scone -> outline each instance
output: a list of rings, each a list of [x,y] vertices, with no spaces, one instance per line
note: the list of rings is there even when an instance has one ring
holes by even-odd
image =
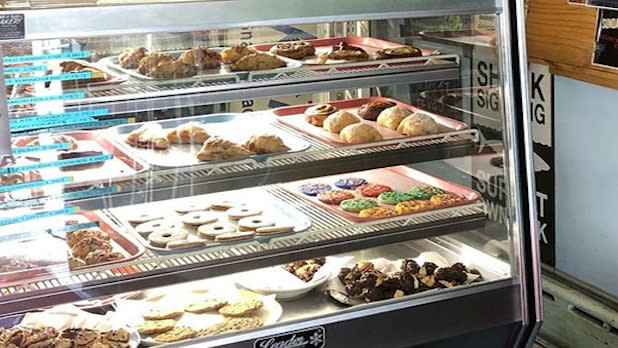
[[[357,123],[355,124],[349,125],[343,128],[340,133],[340,139],[345,142],[354,144],[372,142],[383,140],[382,135],[375,128],[370,125],[363,123]]]
[[[177,60],[174,61],[166,60],[157,63],[146,75],[147,77],[170,79],[175,79],[193,76],[197,74],[197,70],[194,65],[189,65]]]
[[[402,47],[388,48],[377,51],[375,55],[376,59],[390,59],[401,58],[418,57],[422,56],[422,51],[418,48],[411,46],[400,46]]]
[[[187,144],[203,144],[210,136],[204,128],[202,124],[198,122],[188,122],[177,127],[168,132],[166,138],[170,143]]]
[[[396,130],[399,125],[404,118],[412,113],[407,109],[403,108],[399,106],[395,106],[385,110],[381,112],[376,121],[378,125],[395,130]]]
[[[224,49],[221,53],[223,63],[228,64],[233,64],[243,57],[258,52],[254,48],[248,47],[246,43],[243,43]]]
[[[245,148],[254,153],[259,154],[286,152],[291,149],[287,146],[286,146],[280,137],[276,135],[261,135],[257,136],[252,136],[244,145]]]
[[[202,161],[208,161],[223,160],[254,155],[254,153],[235,143],[216,136],[212,136],[203,145],[201,149],[197,154],[197,158]]]
[[[175,58],[168,54],[162,53],[153,53],[143,56],[140,60],[138,66],[138,72],[143,75],[148,75],[159,63],[164,62],[174,62]]]
[[[333,106],[329,104],[319,104],[310,107],[306,109],[304,113],[305,115],[305,120],[309,123],[315,126],[323,127],[323,123],[326,118],[330,115],[339,110]]]
[[[410,136],[416,136],[429,135],[439,133],[440,129],[438,124],[433,120],[433,118],[426,114],[417,112],[402,120],[397,129],[399,133]]]
[[[135,147],[162,150],[169,148],[170,144],[166,137],[162,136],[162,128],[159,124],[153,123],[145,124],[129,133],[125,139],[125,143]]]
[[[315,54],[315,47],[310,42],[304,41],[298,41],[294,42],[283,42],[275,45],[270,48],[270,52],[277,55],[282,56],[289,58],[296,59],[301,59]]]
[[[344,110],[340,110],[328,116],[324,121],[323,129],[332,133],[338,133],[345,127],[349,125],[361,122],[358,117]]]
[[[378,100],[370,102],[361,105],[358,111],[358,115],[362,118],[368,120],[375,121],[381,112],[391,107],[396,106],[396,103],[386,100]]]
[[[241,58],[229,67],[233,71],[250,71],[269,70],[284,67],[287,65],[285,61],[274,55],[266,53],[255,53],[248,55]]]
[[[185,64],[195,66],[199,69],[214,69],[220,67],[222,60],[221,54],[207,47],[197,47],[189,50],[185,52],[180,56],[178,60]]]
[[[123,54],[119,57],[119,63],[122,68],[129,69],[134,69],[138,68],[141,59],[149,53],[145,47],[139,47],[130,50],[130,51]]]

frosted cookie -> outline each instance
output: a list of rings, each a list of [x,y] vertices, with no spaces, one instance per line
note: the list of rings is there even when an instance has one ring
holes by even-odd
[[[226,211],[227,216],[231,219],[234,220],[238,220],[246,217],[258,215],[262,213],[262,209],[254,208],[246,206],[240,206],[242,207],[237,207],[231,208]]]
[[[142,335],[150,335],[163,333],[172,330],[176,324],[175,320],[168,319],[166,320],[153,320],[155,321],[148,320],[141,324],[137,329],[138,333]]]
[[[166,248],[167,244],[173,241],[186,240],[188,237],[188,232],[181,230],[175,229],[177,230],[169,229],[159,229],[149,234],[148,237],[149,243],[156,247]]]
[[[181,220],[184,224],[192,226],[199,226],[217,221],[218,217],[216,213],[208,211],[197,211],[191,212],[186,214],[182,216]]]
[[[207,224],[203,225],[198,228],[198,234],[202,237],[213,240],[220,235],[232,233],[236,232],[236,225],[225,222],[214,222],[216,223]]]
[[[127,221],[133,224],[139,224],[144,223],[149,221],[161,219],[163,217],[162,214],[155,211],[141,211],[143,212],[138,212],[134,214],[132,214],[127,217]]]
[[[354,188],[362,185],[367,183],[365,179],[356,177],[346,177],[348,178],[343,178],[336,181],[335,184],[338,188],[345,189],[354,189]]]
[[[395,210],[387,208],[381,207],[373,207],[375,208],[370,208],[361,210],[359,213],[359,217],[364,218],[372,218],[374,219],[391,217],[396,216],[398,215]]]
[[[135,227],[135,231],[140,234],[145,235],[153,232],[156,230],[166,228],[164,229],[169,229],[173,230],[178,229],[182,226],[178,221],[162,219],[157,219],[159,220],[154,220],[150,221],[140,224]]]
[[[242,219],[238,221],[238,227],[239,231],[254,231],[259,228],[264,227],[269,227],[275,225],[275,222],[265,217],[261,216],[254,216],[248,217]]]
[[[404,192],[394,191],[389,191],[381,193],[378,197],[378,201],[385,204],[394,205],[398,203],[415,199],[416,198],[412,195]]]
[[[229,304],[219,309],[219,314],[229,317],[242,317],[258,310],[263,307],[263,301],[255,299],[251,299]]]
[[[312,196],[316,196],[318,194],[323,191],[327,191],[332,189],[331,185],[319,183],[312,184],[314,183],[308,183],[300,185],[299,190],[306,195]]]
[[[151,308],[142,315],[144,319],[149,320],[156,320],[173,319],[178,317],[182,315],[183,311],[173,309],[157,308]]]
[[[160,342],[167,343],[180,341],[197,337],[198,336],[198,332],[189,327],[185,326],[180,326],[182,327],[177,327],[171,330],[161,334],[153,337],[155,341]]]
[[[342,201],[339,206],[342,210],[350,212],[359,212],[364,209],[372,208],[377,206],[377,202],[375,200],[368,198],[360,197],[358,198],[350,199]]]
[[[231,242],[243,240],[248,239],[250,239],[255,236],[256,232],[254,231],[240,231],[236,232],[224,234],[223,234],[216,236],[215,241],[220,242]]]
[[[205,313],[210,311],[217,310],[228,304],[228,302],[224,300],[218,299],[205,299],[198,302],[192,303],[188,305],[185,309],[186,312],[197,314]]]

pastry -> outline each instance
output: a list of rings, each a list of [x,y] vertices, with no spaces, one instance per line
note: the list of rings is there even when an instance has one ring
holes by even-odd
[[[378,203],[374,200],[369,198],[359,197],[361,198],[355,198],[342,201],[339,205],[342,210],[350,212],[359,212],[364,209],[376,207]]]
[[[419,186],[414,187],[407,192],[415,198],[412,199],[423,200],[429,200],[432,196],[447,193],[442,189],[437,187],[427,185]]]
[[[203,299],[203,300],[189,304],[185,309],[186,312],[197,314],[205,313],[211,311],[217,310],[228,304],[228,302],[224,300],[216,299]]]
[[[353,189],[359,186],[363,185],[367,183],[365,179],[356,177],[348,177],[339,179],[335,182],[335,186],[342,189]]]
[[[155,308],[151,308],[142,315],[145,320],[156,320],[173,319],[178,317],[182,315],[183,311],[171,309]]]
[[[174,328],[171,330],[155,336],[154,335],[153,339],[158,342],[168,343],[180,341],[197,337],[198,336],[198,332],[189,327],[185,326],[180,326]]]
[[[372,101],[364,104],[359,108],[358,112],[358,116],[366,120],[375,121],[381,112],[391,107],[396,106],[396,103],[386,100],[375,100],[377,101]]]
[[[181,202],[177,204],[175,204],[174,209],[177,213],[181,214],[185,214],[189,212],[196,211],[203,211],[207,210],[211,208],[211,204],[206,202],[200,202],[194,201],[196,202]]]
[[[441,208],[451,206],[459,203],[463,201],[464,199],[460,196],[456,194],[452,193],[443,193],[445,194],[441,194],[435,195],[430,198],[430,202],[436,207],[440,207]]]
[[[218,217],[216,213],[208,211],[195,211],[186,214],[182,216],[181,221],[185,224],[191,226],[199,226],[217,221]]]
[[[167,63],[167,64],[175,62],[175,58],[168,54],[160,53],[152,53],[144,56],[140,59],[138,66],[138,71],[140,74],[148,76],[152,70],[156,68],[159,63]]]
[[[236,232],[235,232],[224,234],[217,235],[215,238],[215,241],[220,242],[233,242],[248,239],[250,239],[254,237],[256,233],[255,231],[238,231]]]
[[[319,104],[310,107],[306,109],[304,113],[305,115],[305,120],[309,123],[315,126],[322,127],[325,119],[330,115],[338,110],[338,109],[329,104]]]
[[[412,195],[404,192],[394,191],[389,191],[381,193],[378,197],[378,201],[385,204],[394,205],[401,202],[406,201],[413,200],[416,198]]]
[[[294,231],[294,226],[288,225],[279,225],[275,224],[274,226],[260,227],[255,230],[257,236],[266,236],[270,235],[290,232]]]
[[[190,65],[196,66],[200,70],[210,69],[214,69],[220,67],[222,60],[221,54],[214,50],[210,49],[207,47],[196,47],[184,52],[178,59],[180,61],[185,64]]]
[[[238,220],[246,217],[258,215],[262,213],[262,210],[258,208],[253,208],[246,206],[240,206],[242,207],[237,207],[231,208],[226,211],[227,216],[231,219],[234,220]]]
[[[301,192],[309,196],[315,196],[321,192],[331,190],[332,188],[331,186],[327,184],[317,183],[305,183],[307,184],[302,184],[299,188]]]
[[[312,280],[315,274],[326,263],[326,259],[324,257],[320,257],[320,258],[298,261],[283,266],[287,271],[293,274],[300,279],[306,282],[308,282]]]
[[[379,131],[372,126],[368,124],[364,123],[357,123],[355,124],[349,125],[343,128],[340,133],[340,139],[347,143],[355,144],[373,142],[379,141],[383,140],[383,137]]]
[[[275,222],[267,218],[260,216],[251,216],[238,220],[238,227],[239,231],[254,231],[258,228],[271,226],[275,225]]]
[[[187,144],[203,144],[210,136],[201,123],[197,122],[188,122],[177,127],[168,132],[166,138],[170,143]]]
[[[78,242],[82,239],[86,237],[96,237],[100,239],[108,242],[110,238],[109,234],[97,228],[89,228],[87,229],[82,229],[74,231],[67,233],[65,238],[67,243],[69,247],[73,247]]]
[[[112,248],[108,241],[99,238],[94,236],[87,236],[76,243],[71,249],[73,256],[82,259],[91,252],[99,250],[110,252],[112,251]]]
[[[122,54],[119,58],[119,63],[122,68],[129,69],[134,69],[138,68],[141,59],[149,53],[145,47],[138,47],[134,48],[127,52]]]
[[[92,265],[109,262],[116,261],[124,260],[124,256],[120,252],[116,252],[103,250],[96,250],[87,254],[84,259],[87,265]]]
[[[365,197],[378,197],[381,193],[389,191],[392,191],[392,188],[388,186],[379,184],[373,184],[369,183],[371,184],[367,184],[357,187],[355,191]]]
[[[302,59],[308,56],[311,56],[315,54],[315,48],[313,44],[309,42],[305,41],[297,41],[293,42],[285,42],[279,43],[275,45],[270,48],[270,53],[289,58],[296,59]]]
[[[106,81],[107,75],[102,71],[92,66],[87,65],[80,63],[76,61],[71,60],[69,61],[64,61],[59,64],[62,69],[62,73],[90,73],[91,77],[77,81],[75,80],[71,81],[67,80],[63,81],[63,86],[67,88],[73,87],[71,85],[78,87],[80,83],[86,83],[86,84]]]
[[[324,130],[328,131],[332,133],[338,133],[345,127],[349,125],[361,122],[358,117],[344,110],[340,110],[328,116],[324,121],[323,126]]]
[[[399,214],[405,214],[414,213],[423,210],[425,210],[432,207],[432,204],[430,202],[422,200],[411,200],[407,201],[398,203],[395,207],[395,211]]]
[[[120,328],[119,329],[113,330],[107,332],[102,336],[106,339],[111,341],[122,342],[128,342],[130,339],[130,334],[126,329]]]
[[[254,48],[248,47],[246,43],[243,43],[224,49],[221,53],[223,63],[228,64],[232,64],[236,63],[239,59],[243,57],[258,52]]]
[[[163,131],[161,125],[154,123],[143,124],[141,127],[135,129],[128,134],[125,139],[125,143],[135,147],[160,150],[164,150],[169,148],[170,144],[166,137],[162,135]]]
[[[378,125],[394,130],[396,130],[400,124],[407,116],[412,113],[407,109],[399,106],[395,106],[382,111],[378,116],[376,121]]]
[[[290,151],[290,147],[286,146],[280,137],[276,135],[266,135],[252,136],[244,145],[245,148],[254,153],[259,154],[277,153]]]
[[[197,158],[202,161],[209,161],[224,160],[254,155],[254,153],[235,143],[215,136],[208,139],[203,145],[197,155]]]
[[[150,221],[140,224],[135,227],[135,231],[140,234],[143,235],[149,234],[159,229],[163,229],[163,228],[172,230],[177,229],[181,227],[181,225],[178,221],[166,219],[159,219]]]
[[[236,318],[227,318],[222,322],[208,328],[204,329],[199,332],[200,336],[210,336],[219,334],[230,331],[237,331],[256,328],[262,327],[264,323],[261,318],[257,317],[240,317]]]
[[[156,78],[171,79],[175,79],[189,77],[196,75],[197,73],[195,66],[186,64],[180,61],[176,60],[176,61],[165,60],[157,63],[145,76]]]
[[[133,224],[139,224],[150,221],[161,219],[163,217],[160,213],[150,210],[152,211],[139,211],[135,213],[130,214],[127,218],[127,221]]]
[[[346,42],[340,42],[339,44],[332,46],[329,54],[328,55],[328,59],[336,60],[359,61],[365,61],[370,59],[369,54],[363,49],[359,47],[347,44]]]
[[[347,191],[341,190],[331,190],[327,191],[322,191],[317,195],[317,199],[326,204],[333,205],[339,205],[342,201],[354,198],[354,194]]]
[[[262,53],[258,52],[243,57],[238,60],[230,66],[230,70],[235,71],[253,71],[268,70],[280,68],[287,66],[286,62],[281,59],[277,56],[266,53]]]
[[[186,240],[188,237],[188,232],[184,231],[184,230],[163,228],[156,230],[148,235],[148,240],[151,245],[155,247],[165,248],[169,242],[181,240]],[[150,319],[149,317],[145,319]]]
[[[397,129],[399,133],[410,136],[419,136],[435,134],[440,132],[440,128],[439,126],[432,117],[423,113],[417,112],[402,120]]]
[[[372,207],[374,208],[369,208],[361,210],[359,213],[359,217],[364,218],[371,218],[375,219],[391,217],[399,215],[393,209],[382,207]]]
[[[104,153],[100,151],[73,151],[71,152],[61,152],[57,155],[57,159],[60,160],[74,159],[81,158],[85,158],[103,155]],[[67,166],[63,166],[59,168],[62,171],[72,171],[90,169],[102,167],[105,163],[105,161],[98,161],[96,162],[86,163]]]
[[[375,53],[375,59],[392,59],[399,58],[420,57],[423,55],[421,49],[411,46],[401,46],[399,47],[391,48],[387,48],[380,50]]]
[[[219,313],[224,316],[229,317],[242,317],[247,315],[258,310],[263,307],[263,303],[261,300],[253,299],[249,299],[227,305],[219,309]]]
[[[74,270],[79,268],[84,267],[88,265],[85,261],[79,258],[73,257],[72,256],[67,259],[67,260],[69,267],[69,269]]]

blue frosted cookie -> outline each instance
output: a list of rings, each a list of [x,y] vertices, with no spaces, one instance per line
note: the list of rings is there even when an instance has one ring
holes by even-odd
[[[330,185],[326,184],[319,183],[315,184],[308,183],[306,184],[302,184],[299,188],[301,192],[307,195],[311,196],[315,196],[321,192],[331,190],[332,188]]]
[[[347,178],[343,178],[336,181],[335,184],[338,187],[342,189],[353,189],[366,183],[366,180],[361,178],[355,177],[349,177]]]

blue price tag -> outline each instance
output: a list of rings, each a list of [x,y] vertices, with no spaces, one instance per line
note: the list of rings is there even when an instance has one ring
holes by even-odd
[[[27,153],[40,152],[54,150],[65,150],[71,147],[71,143],[56,143],[58,144],[53,144],[36,146],[32,146],[13,148],[13,154],[18,155]]]
[[[10,67],[6,67],[3,69],[5,75],[9,74],[22,73],[34,72],[47,71],[47,66],[43,65],[36,65],[32,66],[28,66]]]
[[[75,199],[82,199],[102,196],[122,191],[119,186],[112,186],[110,187],[89,189],[77,191],[50,196],[16,201],[9,201],[4,203],[0,203],[0,209],[12,209],[22,207],[29,207],[41,205],[49,201],[62,200],[68,201]]]
[[[43,127],[51,127],[71,125],[75,125],[87,123],[96,122],[97,120],[91,117],[79,117],[77,118],[73,118],[61,120],[39,120],[42,122],[32,122],[24,124],[18,125],[11,125],[11,132],[19,132],[27,130],[39,129]]]
[[[56,167],[61,167],[78,165],[106,161],[112,159],[114,155],[108,154],[106,155],[100,155],[80,158],[59,160],[51,162],[39,163],[10,167],[0,168],[0,174],[4,174],[20,172],[28,171],[45,168]]]
[[[20,135],[33,135],[50,132],[54,133],[61,132],[65,132],[75,130],[91,129],[106,128],[118,125],[130,123],[134,123],[136,119],[132,118],[119,118],[121,119],[100,120],[93,122],[67,126],[59,127],[44,128],[20,133]]]
[[[42,212],[38,213],[23,215],[18,217],[4,218],[0,219],[0,226],[8,225],[13,224],[24,222],[37,219],[49,217],[60,215],[73,214],[79,210],[75,207],[67,207],[67,208],[56,210]]]
[[[8,105],[33,104],[33,103],[53,101],[59,100],[63,100],[80,99],[85,98],[85,92],[75,92],[73,93],[68,93],[59,95],[49,96],[32,97],[12,98],[7,101]]]
[[[5,85],[9,86],[19,84],[31,84],[39,82],[47,82],[56,81],[73,80],[88,79],[92,78],[92,72],[83,72],[81,73],[69,73],[57,75],[34,76],[28,77],[23,77],[9,78],[5,79]]]
[[[42,180],[27,182],[16,184],[10,185],[0,186],[0,193],[18,190],[25,189],[30,189],[44,186],[57,184],[71,182],[73,177],[67,176],[68,177],[63,177],[51,179]]]
[[[70,59],[87,58],[91,55],[86,51],[81,51],[77,52],[73,52],[53,54],[33,55],[5,57],[3,57],[3,64],[10,64],[30,62],[47,60],[62,59]]]

